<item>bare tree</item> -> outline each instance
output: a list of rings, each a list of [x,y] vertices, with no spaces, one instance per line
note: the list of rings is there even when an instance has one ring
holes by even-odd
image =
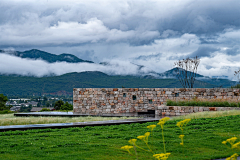
[[[238,80],[239,84],[240,82],[240,67],[238,71],[234,71],[234,76],[236,76]]]
[[[180,60],[174,63],[175,66],[177,70],[176,69],[176,73],[175,73],[180,82],[184,89],[185,88],[193,88],[193,87],[195,80],[197,69],[200,62],[200,60],[197,56],[193,58],[189,58],[181,60]]]

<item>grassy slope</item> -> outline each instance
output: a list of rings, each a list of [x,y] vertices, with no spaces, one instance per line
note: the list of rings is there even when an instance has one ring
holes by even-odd
[[[28,95],[44,93],[51,93],[61,91],[66,91],[72,93],[73,88],[121,88],[122,86],[128,88],[181,88],[181,85],[177,79],[145,79],[132,76],[109,76],[103,73],[99,72],[83,72],[81,73],[69,73],[64,75],[51,77],[44,77],[40,78],[32,77],[20,77],[4,76],[0,76],[0,92],[10,96],[11,95]],[[215,86],[201,81],[196,81],[194,88],[211,88]]]
[[[121,151],[120,147],[128,144],[128,140],[144,134],[148,130],[145,126],[152,124],[156,124],[156,122],[150,123],[108,126],[100,126],[80,128],[54,129],[19,131],[11,131],[0,133],[0,159],[47,159],[51,160],[56,159],[61,159],[86,160],[91,159],[96,160],[119,159],[134,160],[135,157],[128,155],[125,151]],[[214,118],[210,118],[194,119],[190,121],[184,132],[185,146],[183,147],[179,146],[180,140],[178,137],[181,133],[180,129],[176,127],[176,123],[180,120],[172,120],[167,122],[164,127],[165,140],[166,144],[166,150],[171,153],[169,160],[193,159],[195,160],[212,159],[230,156],[234,153],[240,154],[239,150],[234,151],[234,152],[224,146],[221,142],[234,136],[238,138],[237,142],[239,142],[240,136],[240,129],[239,125],[240,115],[235,116],[229,116]],[[150,143],[155,153],[162,153],[163,149],[161,137],[161,128],[158,126],[154,131],[154,136],[150,138]],[[139,160],[153,159],[152,154],[147,152],[139,152]],[[138,141],[137,145],[144,147],[143,143]]]

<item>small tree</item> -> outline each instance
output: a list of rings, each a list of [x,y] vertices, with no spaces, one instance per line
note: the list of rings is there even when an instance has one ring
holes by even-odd
[[[64,103],[62,100],[60,100],[56,102],[54,106],[55,111],[56,110],[60,110],[61,106],[65,104]]]
[[[239,78],[240,74],[240,67],[238,71],[234,71],[234,76],[236,76],[238,80],[239,84],[240,82],[240,76]]]
[[[197,69],[200,62],[200,60],[197,56],[193,58],[194,59],[189,58],[181,60],[178,61],[173,64],[176,66],[176,73],[175,73],[180,82],[184,89],[185,88],[193,88],[193,87],[195,80]]]
[[[240,83],[240,67],[238,71],[234,71],[234,76],[236,76],[238,81],[238,83]],[[237,84],[235,86],[231,86],[231,88],[240,88],[240,84]]]
[[[6,110],[10,110],[8,109],[10,108],[5,105],[8,100],[8,98],[2,94],[0,94],[0,111]]]
[[[72,105],[67,102],[65,102],[65,104],[61,106],[60,110],[61,109],[62,110],[66,110],[68,113],[69,110],[73,110],[73,105]]]

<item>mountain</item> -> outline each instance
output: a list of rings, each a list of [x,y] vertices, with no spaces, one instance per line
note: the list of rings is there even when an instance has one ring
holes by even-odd
[[[177,78],[176,75],[176,74],[178,70],[177,68],[173,68],[173,69],[167,71],[163,73],[158,74],[159,76],[159,78]],[[196,73],[196,78],[201,78],[199,77],[203,78],[205,76]],[[187,74],[193,73],[189,71],[188,70]]]
[[[15,51],[11,51],[5,52],[2,50],[0,50],[0,53],[7,53],[18,57],[32,59],[36,60],[37,59],[41,59],[46,61],[50,63],[59,62],[77,63],[85,62],[88,63],[93,63],[95,62],[80,59],[77,57],[71,54],[67,54],[65,53],[58,55],[53,54],[39,50],[35,49],[31,49],[33,50],[24,51],[24,52]]]
[[[202,78],[204,79],[199,79],[197,80],[201,81],[215,85],[219,88],[226,88],[237,85],[237,82],[236,81],[232,81],[227,79],[210,78]]]
[[[17,95],[61,95],[72,95],[73,88],[123,88],[121,87],[130,88],[181,88],[181,85],[177,79],[145,79],[140,77],[130,76],[110,76],[104,73],[100,72],[93,71],[93,72],[70,73],[59,76],[45,77],[38,78],[36,77],[32,77],[20,76],[22,77],[0,75],[0,92],[8,96]],[[194,87],[199,88],[212,88],[218,86],[205,82],[196,80],[194,86]]]

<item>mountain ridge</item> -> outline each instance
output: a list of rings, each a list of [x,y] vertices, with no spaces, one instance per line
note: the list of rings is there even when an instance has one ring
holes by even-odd
[[[63,75],[50,77],[29,77],[25,76],[19,77],[6,76],[2,75],[0,77],[0,92],[9,96],[14,95],[45,95],[58,92],[65,93],[72,93],[73,88],[123,88],[121,87],[130,88],[181,88],[181,85],[177,79],[145,79],[140,77],[130,76],[111,76],[101,72],[95,71],[89,71],[87,72],[79,72],[81,73],[76,72],[68,73]],[[212,88],[217,86],[206,82],[196,80],[194,87],[199,88]]]
[[[94,63],[94,62],[86,60],[83,60],[79,58],[74,55],[66,53],[63,53],[59,55],[53,54],[43,51],[36,49],[30,49],[32,50],[22,51],[24,52],[16,51],[6,51],[0,50],[0,53],[6,53],[15,56],[23,58],[34,59],[34,60],[39,59],[41,59],[50,63],[60,62],[77,63],[81,63],[85,62],[86,63]]]

